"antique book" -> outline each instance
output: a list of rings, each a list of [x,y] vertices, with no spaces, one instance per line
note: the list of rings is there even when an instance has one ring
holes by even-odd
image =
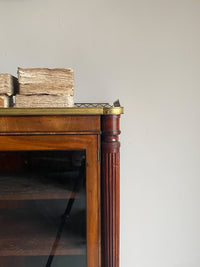
[[[20,94],[28,95],[37,94],[51,94],[55,95],[62,94],[73,95],[74,83],[74,79],[73,70],[69,68],[65,68],[61,69],[57,68],[55,69],[41,68],[30,68],[24,69],[22,68],[18,68],[19,91]]]
[[[42,107],[48,108],[69,107],[73,107],[74,103],[74,101],[73,96],[69,95],[23,95],[17,94],[15,97],[15,107],[18,108],[44,108]]]
[[[18,83],[17,78],[9,74],[0,73],[0,94],[3,95],[5,94],[9,96],[14,94],[17,93],[18,85]]]
[[[8,108],[13,106],[13,104],[12,97],[11,97],[7,95],[0,95],[0,108]]]

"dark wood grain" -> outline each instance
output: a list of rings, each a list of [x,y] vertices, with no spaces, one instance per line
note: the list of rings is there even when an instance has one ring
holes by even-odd
[[[103,259],[104,267],[119,267],[119,233],[120,197],[120,171],[119,167],[120,161],[120,144],[118,140],[118,135],[120,134],[119,123],[120,115],[114,115],[110,116],[104,116],[102,119],[102,239]]]
[[[96,133],[100,133],[100,116],[83,116],[85,115],[80,116],[76,115],[60,116],[44,116],[0,116],[0,134],[22,134],[26,134],[30,133],[33,134],[50,133],[54,134],[59,133],[64,133],[66,134],[78,132],[82,132],[89,133],[89,132]]]

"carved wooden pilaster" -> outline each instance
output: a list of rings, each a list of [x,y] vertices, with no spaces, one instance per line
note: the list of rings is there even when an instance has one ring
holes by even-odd
[[[102,117],[102,245],[103,267],[119,267],[119,235],[120,227],[119,223],[120,219],[120,142],[119,144],[118,136],[120,133],[119,125],[120,115],[107,115]]]

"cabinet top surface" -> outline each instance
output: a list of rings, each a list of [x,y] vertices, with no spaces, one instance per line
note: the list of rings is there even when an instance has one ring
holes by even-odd
[[[15,116],[20,115],[72,115],[118,115],[123,114],[123,107],[119,106],[116,107],[106,103],[77,103],[73,106],[75,107],[63,108],[0,108],[0,116],[3,115]]]

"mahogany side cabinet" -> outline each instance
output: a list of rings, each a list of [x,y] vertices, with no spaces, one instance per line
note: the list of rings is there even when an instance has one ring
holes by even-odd
[[[106,104],[82,104],[73,108],[45,109],[0,109],[0,267],[73,267],[119,267],[119,231],[120,159],[120,144],[118,139],[120,132],[120,116],[123,112],[123,107],[113,107]]]

